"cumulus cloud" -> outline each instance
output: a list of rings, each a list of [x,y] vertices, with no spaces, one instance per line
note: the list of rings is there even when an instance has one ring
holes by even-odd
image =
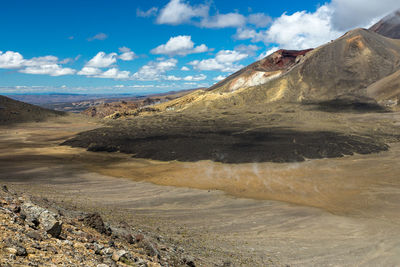
[[[249,55],[250,56],[254,56],[256,51],[257,51],[261,48],[256,45],[246,45],[242,44],[237,46],[234,48],[235,51],[242,52]]]
[[[243,26],[246,22],[246,18],[242,15],[238,13],[228,13],[226,14],[218,14],[214,16],[210,17],[206,17],[200,22],[200,26],[202,27],[209,28],[219,28],[234,27],[238,27]]]
[[[152,61],[141,67],[137,72],[133,74],[131,78],[135,80],[149,81],[150,80],[159,80],[163,77],[161,76],[166,73],[166,72],[175,68],[178,61],[176,59],[172,58],[170,59],[156,62]]]
[[[257,60],[260,60],[270,55],[280,49],[278,48],[280,47],[273,47],[268,50],[262,53],[258,56]]]
[[[363,0],[332,0],[331,2],[321,6],[314,12],[301,11],[290,14],[285,13],[273,21],[268,29],[260,31],[249,27],[243,27],[239,28],[233,38],[241,40],[248,39],[254,42],[263,42],[268,45],[272,43],[286,49],[304,49],[318,46],[337,38],[343,34],[348,30],[360,27],[368,27],[388,13],[392,12],[400,7],[400,2],[397,0],[373,0],[366,2]],[[261,22],[262,15],[253,14],[249,16],[248,21],[259,27],[263,26]]]
[[[287,49],[304,49],[318,46],[330,40],[335,39],[343,33],[333,29],[331,22],[332,10],[327,6],[321,6],[313,13],[309,13],[305,11],[297,12],[291,15],[284,14],[273,23],[264,36],[266,42],[276,43]]]
[[[100,40],[104,40],[108,38],[108,35],[104,33],[99,33],[93,36],[88,38],[87,40],[89,41]]]
[[[92,76],[98,75],[102,72],[101,69],[94,67],[85,67],[87,66],[83,67],[77,74],[79,75],[90,76]]]
[[[184,66],[180,69],[183,71],[189,71],[190,69],[186,66]]]
[[[256,31],[252,29],[238,29],[238,30],[235,36],[236,39],[250,39],[254,42],[263,42],[266,44],[274,43],[286,49],[304,49],[318,46],[340,36],[343,32],[338,31],[333,28],[331,23],[332,13],[333,11],[326,5],[320,7],[314,12],[299,11],[289,15],[285,13],[283,14],[272,23],[269,29],[262,31]]]
[[[135,53],[129,48],[125,47],[122,47],[118,49],[121,54],[117,57],[120,59],[126,61],[130,61],[136,58],[137,57]]]
[[[164,79],[170,81],[178,81],[183,79],[174,75],[167,75],[169,76],[165,76]]]
[[[164,24],[177,25],[187,23],[193,24],[200,27],[207,28],[215,28],[238,27],[244,26],[248,19],[249,23],[260,25],[265,25],[267,18],[263,13],[254,14],[247,19],[245,16],[236,12],[222,14],[217,11],[214,15],[209,15],[211,1],[201,5],[191,6],[190,3],[184,0],[170,0],[168,4],[161,10],[157,18],[157,23]]]
[[[332,0],[328,7],[332,10],[332,23],[334,28],[338,30],[343,31],[353,28],[358,27],[366,27],[371,25],[375,21],[381,18],[387,14],[399,8],[400,8],[400,1],[396,0],[368,0],[367,2],[363,0]]]
[[[151,17],[156,15],[158,10],[158,8],[157,7],[153,7],[151,8],[146,11],[140,10],[142,9],[137,8],[136,13],[137,17]]]
[[[195,60],[188,63],[193,66],[194,69],[201,70],[218,70],[224,72],[233,72],[243,67],[243,65],[235,64],[235,62],[239,61],[248,57],[248,55],[237,51],[231,50],[221,50],[216,54],[215,58],[206,59],[202,60]]]
[[[76,72],[74,69],[68,68],[64,68],[61,66],[58,58],[54,56],[35,57],[30,59],[24,59],[20,53],[12,51],[8,51],[4,53],[0,50],[0,68],[7,69],[19,69],[18,71],[22,73],[33,74],[41,74],[53,76],[59,76],[73,74]]]
[[[248,17],[248,23],[260,28],[266,27],[268,25],[272,22],[272,18],[271,17],[266,15],[263,13],[257,13],[253,14],[250,14]]]
[[[95,75],[94,76],[94,77],[99,78],[119,79],[128,79],[130,76],[130,72],[128,71],[121,71],[116,68],[111,68],[99,74]]]
[[[200,53],[208,51],[208,47],[204,44],[202,44],[198,46],[194,46],[194,44],[192,40],[191,41],[191,36],[185,35],[186,36],[180,35],[181,36],[171,37],[166,44],[163,44],[151,50],[151,53],[156,54],[163,54],[171,56],[178,55],[184,56],[184,55],[196,53]]]
[[[0,52],[0,68],[11,69],[15,69],[23,67],[24,60],[22,55],[20,53],[11,51],[6,51],[4,54],[1,50]]]
[[[44,75],[57,76],[70,75],[75,73],[76,72],[74,69],[68,68],[63,68],[59,65],[54,63],[52,64],[45,64],[33,66],[30,66],[20,70],[19,72],[23,73],[32,74],[40,74]]]
[[[176,25],[188,22],[193,18],[198,17],[206,17],[210,8],[206,5],[191,6],[191,5],[181,0],[172,0],[161,10],[157,19],[157,23],[162,24],[167,24]]]
[[[221,75],[217,75],[219,76],[213,78],[214,81],[220,81],[225,79],[226,77]]]
[[[93,58],[88,61],[85,65],[77,74],[89,77],[100,78],[106,78],[119,80],[120,79],[130,79],[130,71],[121,71],[117,68],[111,66],[117,62],[117,58],[124,60],[131,60],[136,56],[128,47],[122,47],[118,50],[122,53],[118,56],[117,53],[111,53],[107,54],[104,52],[98,52]],[[109,68],[106,70],[101,70],[105,68]]]
[[[201,81],[206,79],[207,77],[207,76],[203,74],[199,74],[199,75],[192,76],[190,75],[183,78],[184,81]]]
[[[172,81],[178,81],[182,80],[187,81],[201,81],[206,79],[207,77],[207,76],[203,74],[199,74],[194,76],[190,75],[183,77],[178,77],[174,75],[163,76],[162,78],[165,80]]]
[[[108,67],[113,64],[117,61],[117,54],[115,53],[105,54],[107,53],[100,51],[102,52],[98,52],[85,66],[87,67],[102,68]]]

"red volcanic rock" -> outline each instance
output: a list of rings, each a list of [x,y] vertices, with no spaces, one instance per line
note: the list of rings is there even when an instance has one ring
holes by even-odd
[[[297,61],[298,56],[303,56],[314,49],[300,50],[287,50],[281,49],[269,56],[260,61],[260,63],[259,68],[260,66],[262,71],[270,71],[283,70],[294,65]]]

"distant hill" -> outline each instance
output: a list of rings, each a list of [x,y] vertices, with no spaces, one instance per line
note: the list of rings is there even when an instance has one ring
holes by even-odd
[[[43,108],[33,105],[22,102],[0,95],[0,125],[7,125],[15,123],[23,122],[27,122],[42,121],[52,117],[60,116],[66,114],[63,112],[55,111]]]
[[[394,12],[385,17],[377,23],[370,28],[370,30],[390,38],[400,39],[400,10],[398,10]]]

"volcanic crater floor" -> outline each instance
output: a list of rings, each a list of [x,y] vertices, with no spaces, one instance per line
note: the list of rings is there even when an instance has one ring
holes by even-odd
[[[151,120],[144,117],[104,125],[74,116],[69,116],[44,122],[21,124],[0,128],[0,181],[21,191],[53,200],[63,205],[78,207],[83,210],[98,210],[109,220],[125,220],[172,238],[197,257],[198,266],[222,266],[229,261],[235,266],[316,266],[336,264],[343,266],[374,266],[379,265],[394,266],[400,263],[400,232],[398,227],[400,202],[400,145],[398,141],[400,113],[356,113],[334,114],[314,111],[305,113],[284,110],[272,114],[249,112],[245,115],[233,111],[210,115],[200,114],[204,119],[199,122],[199,114],[171,115],[166,114],[154,116]],[[312,159],[302,154],[303,159],[233,163],[216,162],[209,159],[197,161],[158,160],[134,158],[128,153],[93,152],[81,147],[59,146],[65,141],[80,137],[79,133],[104,133],[118,125],[118,131],[139,131],[145,139],[158,131],[157,136],[162,136],[175,128],[177,133],[199,134],[206,129],[206,134],[222,132],[221,142],[232,133],[243,133],[243,129],[250,133],[234,140],[270,143],[278,132],[287,134],[281,144],[296,144],[303,138],[318,141],[318,136],[301,137],[293,142],[293,133],[303,132],[336,134],[340,136],[354,137],[356,141],[373,144],[374,151],[345,153],[341,149],[339,157]],[[268,139],[259,138],[260,129],[267,129]],[[357,147],[352,139],[336,140]],[[160,148],[157,137],[153,149]],[[233,115],[235,119],[227,122],[226,117]],[[118,139],[116,131],[113,136]]]

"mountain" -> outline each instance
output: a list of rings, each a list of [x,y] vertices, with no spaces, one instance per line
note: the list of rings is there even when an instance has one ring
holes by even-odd
[[[280,50],[265,58],[242,69],[206,90],[198,91],[178,99],[156,106],[159,110],[179,110],[191,108],[248,106],[257,103],[297,103],[301,104],[316,103],[341,103],[346,102],[363,103],[367,106],[380,106],[384,108],[398,108],[400,96],[400,90],[396,79],[388,77],[400,70],[400,40],[390,39],[367,29],[357,29],[347,33],[338,39],[314,49],[298,51]]]
[[[110,127],[100,128],[82,133],[62,144],[77,147],[84,147],[91,151],[101,151],[129,153],[136,157],[167,161],[171,160],[188,161],[209,160],[228,163],[275,162],[295,162],[309,159],[339,157],[346,155],[375,153],[389,149],[388,143],[400,141],[399,128],[388,120],[386,112],[400,108],[400,40],[390,39],[368,29],[355,29],[337,39],[314,49],[297,51],[289,50],[281,50],[236,72],[208,89],[195,91],[179,98],[152,106],[152,110],[145,112],[132,111],[122,116],[110,116],[116,119],[109,123]]]
[[[370,30],[380,34],[387,37],[396,39],[400,39],[400,10],[398,10],[394,12],[385,17],[370,28]]]
[[[64,113],[43,108],[33,105],[22,102],[0,95],[0,125],[7,125],[15,123],[23,122],[42,121],[52,117],[60,116],[64,114]]]

